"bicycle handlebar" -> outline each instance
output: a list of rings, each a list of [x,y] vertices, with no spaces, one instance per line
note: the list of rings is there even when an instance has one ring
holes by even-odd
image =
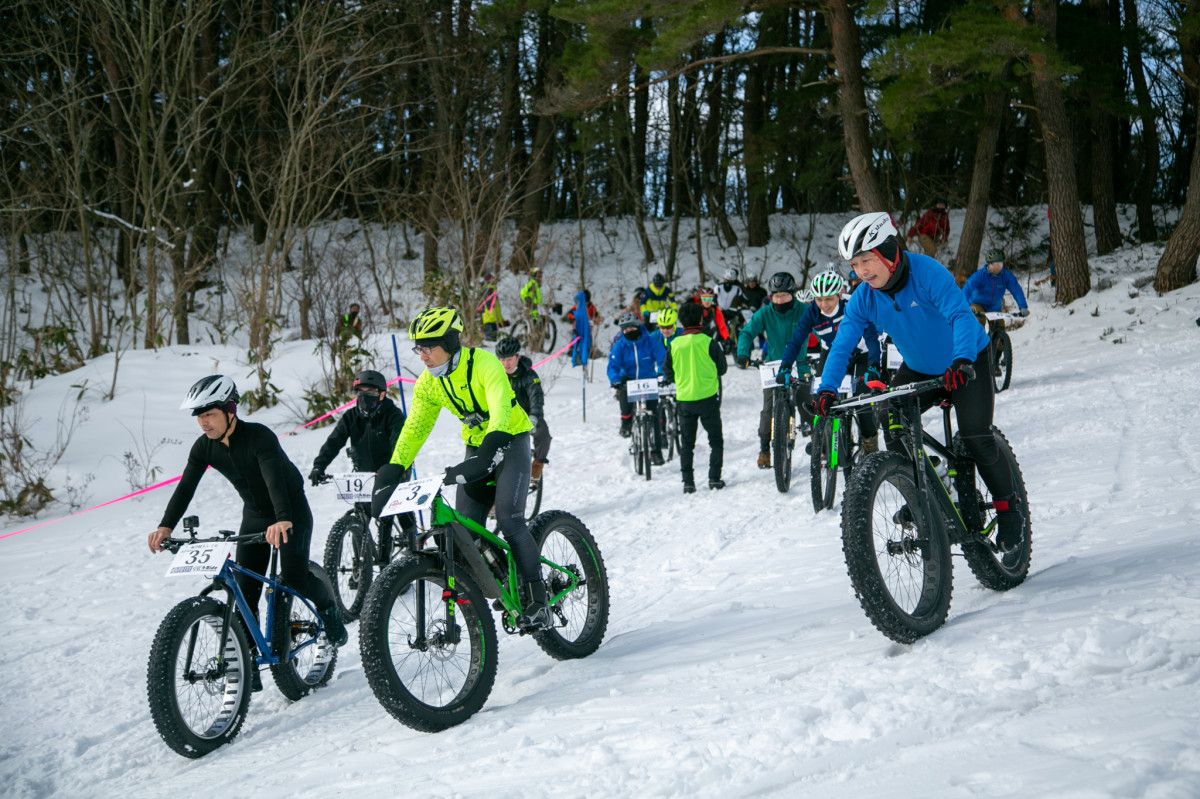
[[[894,387],[886,391],[863,396],[854,397],[837,403],[829,410],[833,413],[865,405],[871,405],[889,401],[898,397],[944,388],[944,381],[942,377],[938,377],[916,382]],[[973,365],[965,364],[959,367],[964,376],[969,380],[973,379],[976,375]]]
[[[205,538],[167,538],[161,544],[161,548],[175,553],[184,545],[194,543],[205,543],[219,541],[225,541],[237,543],[260,543],[265,542],[265,531],[261,532],[241,535],[229,530],[220,530],[218,535]]]

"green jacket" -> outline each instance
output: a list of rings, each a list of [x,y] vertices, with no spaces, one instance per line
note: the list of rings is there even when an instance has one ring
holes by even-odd
[[[750,320],[739,335],[737,353],[739,357],[748,357],[752,349],[754,340],[758,335],[765,333],[767,341],[767,360],[778,360],[782,359],[784,349],[807,308],[806,304],[794,300],[791,310],[785,313],[777,312],[773,303],[769,303],[754,313]],[[801,361],[807,356],[807,341],[798,354],[797,361]]]
[[[663,366],[664,375],[667,380],[676,384],[676,397],[678,401],[695,401],[707,399],[718,394],[720,386],[720,376],[727,371],[727,362],[723,351],[717,341],[703,334],[697,329],[687,329],[682,333],[672,338]]]
[[[531,317],[537,317],[537,307],[541,305],[542,301],[540,285],[536,280],[530,279],[520,291],[519,296],[528,308]]]
[[[431,432],[442,408],[448,409],[461,421],[468,413],[479,412],[486,417],[485,423],[475,427],[462,426],[462,440],[469,446],[478,447],[487,433],[497,431],[515,435],[532,430],[532,424],[517,402],[504,367],[494,354],[486,350],[474,348],[462,348],[457,366],[445,377],[434,377],[426,370],[416,381],[410,413],[393,451],[390,462],[408,469]]]

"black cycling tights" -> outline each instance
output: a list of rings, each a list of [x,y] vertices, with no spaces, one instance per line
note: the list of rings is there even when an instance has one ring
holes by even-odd
[[[1000,459],[991,428],[993,420],[994,398],[990,345],[981,351],[974,362],[976,376],[963,387],[950,393],[950,398],[955,410],[959,433],[975,462],[977,470],[994,497],[1001,498],[1010,496],[1014,489],[1013,477],[1008,465]],[[936,376],[917,373],[903,363],[892,376],[891,385],[896,386],[928,379]],[[922,412],[945,397],[944,391],[926,393],[922,401]],[[895,438],[889,434],[885,423],[885,437],[888,450],[899,448]]]
[[[313,578],[308,569],[310,544],[313,522],[305,496],[301,495],[290,498],[295,518],[291,519],[293,526],[288,532],[288,540],[279,548],[279,576],[282,582],[305,597],[320,610],[333,604],[334,599],[327,585],[318,579]],[[271,548],[268,543],[238,544],[236,554],[236,562],[243,567],[261,574],[267,574]],[[244,506],[240,535],[262,532],[277,520],[273,516],[264,515]],[[250,606],[256,614],[263,585],[260,581],[238,574],[237,581]]]
[[[486,527],[486,516],[494,501],[497,523],[514,556],[519,576],[526,582],[541,580],[539,551],[528,528],[525,517],[526,500],[529,492],[531,469],[530,433],[523,433],[515,436],[505,447],[503,459],[498,467],[483,480],[458,486],[455,504],[456,511]],[[476,448],[466,447],[466,459],[474,455]]]

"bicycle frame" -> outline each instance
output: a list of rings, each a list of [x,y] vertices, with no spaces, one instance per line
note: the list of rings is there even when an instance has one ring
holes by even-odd
[[[941,457],[947,465],[947,477],[953,482],[964,463],[949,448],[924,429],[918,394],[940,387],[940,378],[898,387],[882,394],[848,400],[834,406],[832,414],[853,413],[850,409],[865,405],[887,403],[887,427],[900,442],[906,455],[913,464],[921,512],[924,518],[945,525],[950,542],[959,544],[976,539],[995,552],[995,545],[988,537],[997,522],[994,518],[983,530],[970,531],[963,520],[958,503],[954,500],[928,457],[926,447]],[[942,402],[944,434],[946,442],[953,441],[949,402]],[[974,463],[968,463],[968,468],[974,469]]]
[[[429,554],[432,550],[421,548],[421,539],[430,536],[441,536],[442,542],[439,548],[447,586],[443,594],[443,603],[446,607],[448,623],[444,634],[448,643],[457,644],[459,640],[459,629],[454,622],[455,608],[459,602],[456,581],[458,565],[455,558],[456,552],[461,552],[463,560],[485,596],[498,600],[503,608],[506,628],[515,627],[515,622],[523,607],[519,594],[517,569],[509,545],[500,537],[474,521],[458,513],[442,498],[439,492],[432,501],[430,529],[422,533],[415,529],[411,532],[410,551],[419,554]],[[500,579],[492,571],[471,539],[472,534],[505,553],[506,579]],[[563,590],[548,598],[548,604],[552,606],[578,587],[580,578],[574,572],[541,556],[540,561],[568,577],[568,584]],[[424,640],[425,599],[424,592],[417,592],[417,617],[420,628],[419,639]]]
[[[270,576],[265,576],[239,565],[232,558],[227,558],[208,586],[200,591],[199,596],[206,596],[219,589],[227,593],[219,652],[223,652],[229,636],[235,606],[259,653],[255,663],[259,665],[276,665],[292,658],[306,647],[314,644],[324,628],[315,607],[306,598],[277,580],[277,550],[272,546],[269,567]],[[312,637],[281,657],[273,651],[269,638],[259,627],[251,608],[236,580],[238,574],[263,582],[267,596],[266,631],[273,630],[277,596],[281,592],[300,599],[316,619],[317,628]],[[221,530],[220,538],[196,539],[193,533],[189,539],[175,539],[180,545],[201,540],[222,540],[240,543],[264,540],[262,534],[239,536],[230,531]],[[191,673],[194,636],[189,645],[184,673]]]

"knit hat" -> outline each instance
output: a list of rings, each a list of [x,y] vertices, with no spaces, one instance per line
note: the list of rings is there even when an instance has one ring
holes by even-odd
[[[899,244],[894,236],[889,236],[875,248],[873,250],[887,265],[890,272],[894,273],[898,261],[899,251]]]

